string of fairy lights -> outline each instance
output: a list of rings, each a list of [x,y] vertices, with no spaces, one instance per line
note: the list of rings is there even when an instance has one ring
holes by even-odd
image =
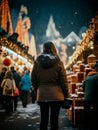
[[[84,37],[83,38],[82,42],[77,45],[76,49],[71,57],[65,67],[66,68],[68,68],[71,64],[75,63],[73,62],[77,60],[77,59],[83,52],[84,51],[90,48],[91,49],[93,49],[94,45],[93,47],[94,43],[94,36],[97,30],[96,29],[96,25],[98,25],[98,15],[94,18],[92,18],[92,22],[89,26],[89,27],[85,33]]]
[[[34,61],[34,57],[29,54],[25,51],[26,50],[22,48],[18,45],[16,44],[18,43],[15,43],[9,40],[7,40],[9,39],[5,36],[2,37],[1,35],[0,40],[0,46],[4,46],[4,47],[8,48],[14,52],[15,52],[19,55],[25,59],[27,59],[27,62],[33,63]]]

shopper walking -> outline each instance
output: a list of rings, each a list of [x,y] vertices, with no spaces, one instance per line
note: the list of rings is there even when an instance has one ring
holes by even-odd
[[[0,109],[4,109],[5,107],[5,98],[4,100],[5,96],[3,96],[3,88],[0,87],[0,101],[1,108]],[[6,73],[7,69],[8,68],[4,67],[3,66],[2,71],[0,74],[0,85],[1,87],[1,84]]]
[[[85,93],[84,97],[84,101],[85,99],[84,104],[84,120],[86,121],[84,121],[86,129],[95,129],[97,130],[98,128],[98,121],[96,120],[98,115],[98,63],[96,63],[93,71],[89,72],[84,82],[83,83],[84,95]]]
[[[3,89],[3,94],[5,97],[5,107],[6,113],[14,112],[13,111],[13,100],[14,92],[16,85],[15,87],[15,82],[13,78],[13,75],[11,71],[7,71],[9,72],[6,72],[5,76],[1,84],[1,86]]]
[[[44,43],[43,48],[43,52],[37,58],[34,64],[34,66],[31,75],[32,80],[32,84],[34,88],[37,97],[37,101],[40,107],[41,117],[40,126],[40,130],[47,130],[48,128],[49,118],[50,120],[50,124],[51,130],[58,130],[58,120],[60,109],[62,105],[62,103],[66,97],[67,97],[68,93],[67,81],[66,72],[64,68],[63,64],[60,59],[57,53],[57,51],[55,45],[51,41],[47,41],[49,42]]]
[[[17,72],[14,67],[15,66],[11,66],[11,68],[10,68],[13,74],[13,77],[15,81],[16,86],[19,90],[20,92],[20,85],[21,77]],[[15,96],[13,97],[14,99],[14,111],[18,110],[17,109],[18,99],[19,96]]]
[[[27,107],[28,99],[28,95],[30,91],[32,86],[30,74],[30,71],[27,70],[23,73],[25,73],[23,77],[22,76],[20,84],[21,86],[21,92],[22,104],[25,109]]]

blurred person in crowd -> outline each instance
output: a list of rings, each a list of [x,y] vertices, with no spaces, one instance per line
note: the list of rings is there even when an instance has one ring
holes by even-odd
[[[23,78],[22,76],[20,84],[21,86],[21,92],[22,104],[24,108],[26,108],[28,103],[28,95],[31,89],[32,83],[31,82],[30,71],[26,70],[24,73]]]
[[[5,102],[4,99],[3,92],[3,88],[0,87],[0,96],[1,108],[0,109],[4,109],[4,105],[5,107],[4,102]],[[4,67],[3,66],[2,71],[0,74],[0,86],[2,82],[4,77],[7,70],[7,69],[8,68]]]
[[[20,92],[20,85],[21,77],[17,72],[14,67],[15,66],[11,66],[11,68],[10,68],[13,74],[13,79],[14,77],[16,87],[19,89]],[[18,97],[19,96],[14,96],[14,111],[18,110],[17,109]]]
[[[49,41],[45,43],[44,42],[43,48],[43,52],[37,58],[34,64],[34,66],[31,73],[32,84],[34,88],[36,94],[37,100],[38,103],[40,107],[41,117],[40,126],[40,130],[47,130],[48,128],[48,122],[50,118],[50,124],[51,130],[58,130],[58,120],[60,109],[64,100],[68,95],[68,89],[67,80],[66,71],[64,68],[64,66],[59,57],[57,53],[56,47],[55,46],[53,42]]]
[[[13,100],[14,92],[16,85],[15,87],[15,83],[12,72],[11,71],[7,71],[3,80],[1,84],[1,86],[3,89],[3,94],[5,97],[5,107],[6,113],[14,112],[13,111]]]
[[[84,95],[85,93],[84,98],[84,110],[85,128],[87,129],[91,129],[89,128],[94,129],[98,130],[96,129],[98,129],[98,121],[96,120],[98,115],[98,64],[96,61],[96,63],[93,70],[89,72],[87,76],[86,77],[86,78],[83,83]],[[92,117],[91,115],[91,111],[92,111]],[[91,110],[91,106],[93,109]]]

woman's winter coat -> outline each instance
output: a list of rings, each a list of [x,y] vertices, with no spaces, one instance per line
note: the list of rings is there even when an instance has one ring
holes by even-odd
[[[68,96],[68,92],[67,81],[66,72],[64,68],[63,64],[58,57],[59,56],[55,56],[51,54],[49,54],[44,53],[37,57],[37,58],[34,64],[34,66],[31,74],[32,82],[33,87],[37,94],[37,101],[46,101],[44,102],[53,101],[62,101]]]
[[[7,78],[3,79],[3,80],[1,84],[2,89],[3,87],[3,95],[14,96],[14,91],[16,87],[15,82],[15,81],[8,78]],[[9,94],[6,92],[10,89],[12,89],[12,92],[13,93]]]

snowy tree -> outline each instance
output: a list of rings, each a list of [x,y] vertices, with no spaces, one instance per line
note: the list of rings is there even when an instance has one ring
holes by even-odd
[[[57,31],[54,20],[53,21],[53,16],[51,14],[49,21],[46,32],[46,37],[51,40],[54,41],[56,46],[59,47],[60,47],[60,43],[62,40],[62,38],[59,32],[60,31]]]

